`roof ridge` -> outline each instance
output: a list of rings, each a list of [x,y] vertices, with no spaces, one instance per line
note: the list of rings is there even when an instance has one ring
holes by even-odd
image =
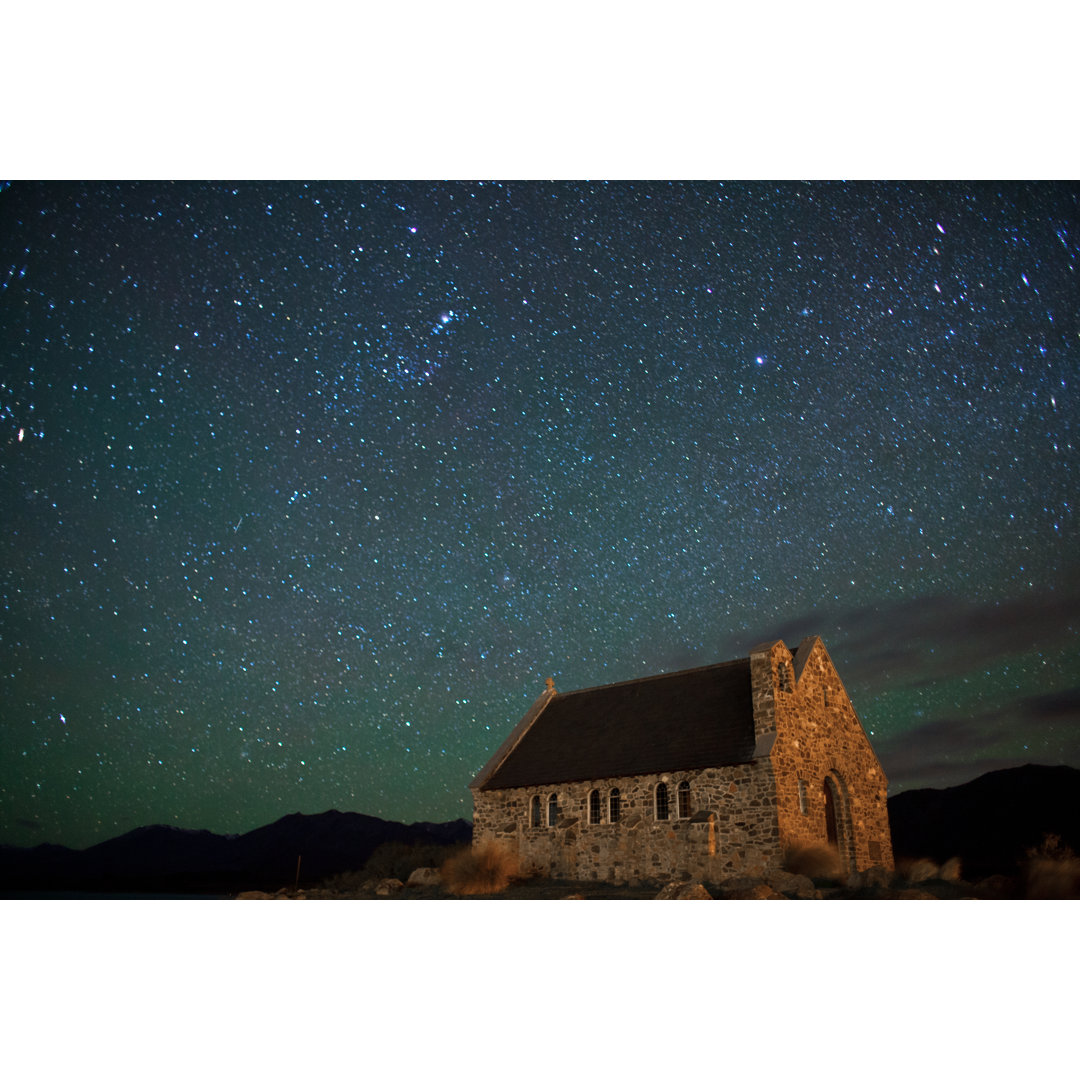
[[[669,678],[679,677],[741,664],[749,663],[749,657],[738,657],[731,660],[712,664],[702,665],[698,667],[658,673],[612,683],[599,684],[563,692],[558,692],[558,696],[564,698],[579,694],[594,692],[598,690],[605,690]]]

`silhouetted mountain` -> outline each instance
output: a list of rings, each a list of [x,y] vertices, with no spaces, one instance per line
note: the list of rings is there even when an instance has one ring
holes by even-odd
[[[248,889],[275,889],[295,882],[300,857],[300,882],[315,882],[333,874],[360,869],[377,847],[384,843],[449,845],[470,842],[471,824],[462,820],[436,824],[423,822],[407,825],[366,815],[332,810],[316,815],[292,814],[240,836],[223,836],[204,830],[189,830],[157,825],[141,827],[79,852],[50,843],[28,849],[0,846],[0,889],[7,893],[32,891],[225,893]]]
[[[926,857],[940,863],[954,856],[961,858],[963,877],[971,882],[994,874],[1015,875],[1027,850],[1038,846],[1046,835],[1056,835],[1075,852],[1080,852],[1080,770],[1065,766],[1029,765],[988,773],[968,783],[953,788],[909,790],[887,799],[894,852],[897,859]]]

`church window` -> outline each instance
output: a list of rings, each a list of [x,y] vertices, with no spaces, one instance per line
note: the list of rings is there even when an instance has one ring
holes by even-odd
[[[791,665],[789,661],[780,661],[777,671],[778,675],[779,688],[782,692],[789,693],[793,692],[793,679]]]
[[[589,795],[588,816],[589,824],[592,825],[601,823],[601,796],[598,789],[593,789]]]
[[[678,813],[678,818],[689,818],[691,815],[690,786],[689,782],[685,780],[679,783],[677,791]]]
[[[539,795],[533,795],[531,802],[531,810],[530,823],[532,827],[538,827],[542,826],[542,815],[541,800]]]
[[[669,798],[668,789],[666,783],[661,782],[657,784],[655,791],[655,812],[656,820],[660,821],[664,821],[668,820],[669,814]]]
[[[621,806],[621,798],[619,788],[613,788],[609,794],[609,821],[614,824],[619,822]]]
[[[558,816],[558,799],[556,794],[552,793],[549,798],[547,809],[547,823],[549,827],[553,827],[557,824]]]
[[[798,790],[799,806],[800,812],[804,815],[808,815],[808,805],[806,784],[804,780],[798,779]]]

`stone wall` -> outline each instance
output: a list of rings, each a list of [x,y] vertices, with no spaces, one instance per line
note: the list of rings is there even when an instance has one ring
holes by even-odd
[[[850,700],[820,638],[808,639],[798,650],[798,671],[789,652],[782,642],[771,643],[751,652],[751,673],[755,710],[761,709],[761,723],[777,732],[770,754],[776,777],[778,817],[783,845],[822,845],[827,839],[825,785],[828,777],[833,785],[838,848],[848,870],[861,870],[873,865],[894,867],[886,803],[887,781]]]
[[[712,769],[597,780],[563,785],[474,792],[474,843],[493,838],[516,851],[524,869],[536,869],[557,878],[629,883],[695,880],[718,882],[732,876],[760,873],[780,866],[782,856],[771,765],[766,761]],[[670,801],[668,821],[657,820],[654,792],[661,779],[667,784]],[[690,815],[679,818],[678,786],[683,781],[690,782]],[[594,788],[600,792],[601,822],[589,823],[589,797]],[[619,822],[609,821],[609,796],[613,786],[621,792]],[[547,824],[548,799],[553,792],[558,798],[558,819],[553,827]],[[541,825],[532,825],[532,797],[540,797]]]
[[[821,846],[828,842],[826,790],[831,790],[836,844],[846,871],[893,865],[886,801],[887,781],[821,639],[808,638],[793,655],[781,641],[765,643],[749,653],[756,745],[751,762],[702,770],[592,780],[559,785],[483,791],[474,789],[474,844],[493,838],[516,851],[523,868],[570,880],[603,880],[628,883],[697,880],[709,882],[781,868],[785,848],[798,845]],[[654,792],[660,780],[667,784],[670,801],[669,820],[657,820]],[[678,784],[690,782],[690,813],[679,817]],[[589,797],[594,788],[600,792],[600,822],[589,823]],[[619,822],[609,820],[609,795],[613,786],[620,790]],[[548,801],[553,792],[559,798],[556,824],[548,825]],[[539,796],[541,823],[532,824],[532,797]]]

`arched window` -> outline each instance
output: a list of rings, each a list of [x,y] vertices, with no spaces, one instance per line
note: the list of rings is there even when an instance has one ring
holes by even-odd
[[[793,691],[793,676],[790,662],[786,661],[781,661],[777,668],[779,687],[781,691],[789,693]]]
[[[669,802],[668,789],[666,783],[661,782],[657,784],[655,791],[655,812],[656,820],[660,821],[664,821],[668,820],[669,814]]]
[[[678,813],[678,818],[689,818],[691,815],[690,790],[689,782],[685,780],[679,783],[677,791]]]
[[[530,823],[532,827],[542,827],[542,815],[541,800],[539,795],[534,795],[531,800]]]
[[[558,819],[558,802],[556,793],[552,793],[549,797],[547,811],[547,823],[549,827],[554,827]]]
[[[588,816],[589,824],[593,825],[601,823],[601,796],[598,789],[594,789],[589,793]]]
[[[614,824],[619,822],[621,806],[621,798],[619,788],[613,788],[609,794],[609,821]]]
[[[798,795],[800,812],[804,815],[808,815],[808,806],[806,782],[802,779],[798,779]]]

